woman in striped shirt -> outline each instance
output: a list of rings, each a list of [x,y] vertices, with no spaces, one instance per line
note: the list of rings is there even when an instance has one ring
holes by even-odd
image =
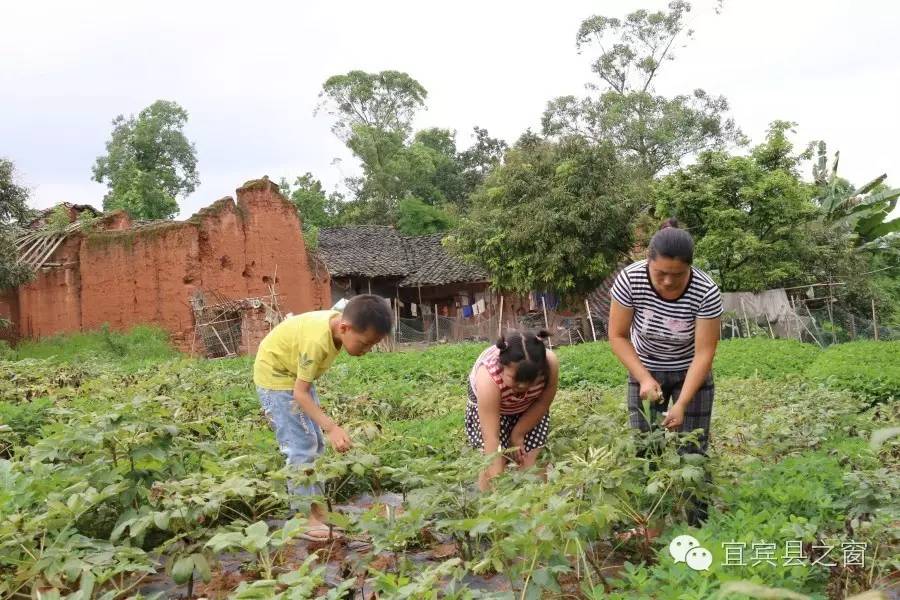
[[[680,445],[679,451],[706,454],[714,390],[711,368],[720,332],[720,316],[723,311],[721,294],[715,282],[704,272],[692,266],[693,241],[689,233],[677,227],[677,220],[671,219],[651,238],[647,260],[639,261],[625,268],[618,276],[611,291],[609,338],[612,350],[628,370],[628,407],[631,426],[644,432],[651,429],[642,411],[642,400],[650,398],[653,419],[664,413],[663,427],[684,433],[702,429],[697,443]]]
[[[545,445],[549,428],[549,409],[556,393],[558,381],[558,361],[554,353],[546,349],[547,332],[541,331],[536,334],[511,332],[483,351],[476,361],[470,373],[465,425],[469,444],[487,454],[495,454],[501,449],[516,449],[510,457],[522,470],[534,466],[541,448]],[[503,471],[508,459],[502,453],[494,459],[489,467],[479,478],[479,488],[484,491],[489,487],[491,480]]]

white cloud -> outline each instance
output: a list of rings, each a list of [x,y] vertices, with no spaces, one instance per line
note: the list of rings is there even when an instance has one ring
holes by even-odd
[[[101,204],[103,187],[90,182],[90,167],[103,149],[115,114],[136,112],[159,97],[179,101],[192,115],[186,132],[197,145],[201,185],[182,205],[183,216],[229,193],[247,179],[267,174],[273,179],[311,171],[333,189],[353,168],[353,159],[330,132],[327,115],[312,116],[322,81],[332,74],[356,68],[405,70],[429,89],[428,108],[416,125],[454,127],[461,145],[467,144],[472,126],[479,125],[511,141],[529,127],[537,128],[546,101],[561,94],[580,94],[590,77],[587,57],[577,55],[573,41],[580,21],[593,13],[622,14],[640,6],[659,7],[663,2],[481,2],[463,0],[454,3],[384,2],[53,2],[8,3],[4,8],[5,27],[0,48],[0,153],[14,160],[40,207],[64,200]],[[900,86],[899,6],[886,2],[728,0],[722,15],[714,16],[711,2],[698,2],[694,12],[696,37],[659,81],[664,92],[683,92],[697,86],[729,97],[737,123],[757,142],[773,118],[799,121],[798,142],[821,137],[841,153],[841,173],[857,183],[886,171],[894,182],[900,181],[900,125],[894,107]],[[343,158],[341,170],[332,165],[335,157]]]

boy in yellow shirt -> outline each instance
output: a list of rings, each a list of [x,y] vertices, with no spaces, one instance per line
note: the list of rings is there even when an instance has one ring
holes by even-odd
[[[276,326],[261,342],[254,362],[254,380],[263,409],[289,465],[305,465],[313,463],[316,457],[324,452],[323,432],[334,449],[340,452],[346,452],[352,444],[346,432],[320,408],[313,382],[330,367],[342,348],[351,356],[363,356],[391,331],[392,323],[391,311],[385,300],[378,296],[366,294],[351,298],[342,311],[332,310],[314,311],[291,317]],[[311,526],[303,537],[314,540],[328,538],[328,527],[323,523],[324,511],[318,504],[313,503],[309,520]],[[317,493],[313,487],[288,484],[291,495],[308,496]]]

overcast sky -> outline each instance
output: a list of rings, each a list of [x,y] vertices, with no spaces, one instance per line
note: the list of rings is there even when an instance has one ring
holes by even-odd
[[[196,145],[201,186],[180,205],[182,218],[232,191],[246,180],[266,175],[275,180],[311,171],[333,190],[358,166],[331,132],[328,115],[312,116],[323,81],[330,75],[354,69],[407,71],[428,89],[428,109],[416,120],[416,127],[440,126],[457,130],[459,147],[467,147],[474,124],[512,143],[528,126],[536,129],[547,100],[560,95],[582,93],[591,76],[586,57],[577,55],[574,36],[581,21],[593,14],[622,15],[638,7],[659,8],[665,3],[651,0],[425,2],[421,1],[241,2],[100,2],[4,1],[0,52],[0,155],[15,161],[22,182],[33,190],[32,204],[39,209],[63,201],[101,205],[105,187],[90,180],[92,163],[103,151],[115,115],[136,113],[157,99],[177,100],[191,115],[185,132]],[[841,174],[859,184],[886,171],[894,184],[900,183],[900,101],[900,4],[884,0],[726,0],[722,15],[715,15],[712,0],[696,1],[691,17],[696,37],[660,77],[659,91],[673,94],[701,87],[730,99],[732,116],[754,142],[760,141],[770,120],[797,120],[797,143],[822,138],[841,153]]]

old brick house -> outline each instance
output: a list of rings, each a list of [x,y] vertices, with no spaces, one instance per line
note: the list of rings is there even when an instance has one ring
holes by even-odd
[[[138,324],[153,323],[168,331],[178,347],[189,350],[195,341],[193,300],[204,293],[236,301],[268,296],[275,288],[280,311],[297,313],[331,306],[328,276],[322,269],[317,275],[308,258],[301,231],[301,223],[294,206],[282,197],[276,185],[266,178],[249,182],[237,190],[236,199],[225,197],[184,221],[132,222],[123,212],[111,213],[67,233],[37,270],[32,282],[0,294],[0,315],[14,324],[4,332],[4,338],[39,338],[61,333],[92,330],[105,325],[121,331]],[[246,322],[240,345],[240,352],[253,352],[265,330],[251,319]]]

